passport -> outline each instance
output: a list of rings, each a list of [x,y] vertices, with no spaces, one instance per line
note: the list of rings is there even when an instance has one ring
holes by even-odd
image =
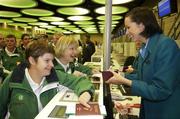
[[[113,73],[109,71],[102,71],[102,76],[104,81],[106,81],[113,76]]]
[[[76,115],[100,115],[100,111],[99,106],[97,103],[92,103],[94,104],[89,104],[90,106],[90,108],[88,108],[84,106],[81,104],[76,104]]]

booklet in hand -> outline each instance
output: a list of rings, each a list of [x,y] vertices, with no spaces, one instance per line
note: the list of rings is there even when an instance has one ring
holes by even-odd
[[[109,71],[103,71],[102,74],[103,80],[105,81],[109,80],[109,77],[110,79],[113,75],[113,73]]]

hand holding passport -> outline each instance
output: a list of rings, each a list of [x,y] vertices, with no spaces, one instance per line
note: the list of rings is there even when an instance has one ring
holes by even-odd
[[[104,81],[110,80],[108,79],[111,78],[113,75],[114,74],[110,71],[102,71],[102,76]]]

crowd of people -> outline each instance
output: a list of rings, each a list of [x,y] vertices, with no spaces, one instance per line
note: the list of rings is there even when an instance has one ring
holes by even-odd
[[[79,97],[79,101],[83,106],[89,107],[88,103],[92,97],[94,92],[94,86],[86,75],[92,75],[92,69],[81,64],[73,64],[74,60],[77,54],[78,41],[71,35],[61,35],[58,40],[53,40],[49,43],[45,37],[40,37],[33,41],[28,34],[23,34],[21,41],[22,44],[17,47],[17,43],[15,35],[8,35],[5,39],[6,46],[2,47],[0,57],[2,73],[2,83],[0,87],[0,99],[1,97],[0,106],[0,119],[3,119],[5,116],[10,118],[23,119],[33,119],[53,97],[58,93],[58,89],[61,89],[61,87],[66,87],[74,91]],[[70,67],[68,72],[67,70],[67,66]],[[6,76],[3,75],[6,74]]]

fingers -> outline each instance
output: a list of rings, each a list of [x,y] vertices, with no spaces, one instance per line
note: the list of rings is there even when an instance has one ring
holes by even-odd
[[[120,113],[123,115],[131,112],[131,109],[130,104],[123,105],[120,103],[115,103],[115,109]]]
[[[87,92],[85,92],[81,94],[79,98],[79,102],[83,105],[88,108],[90,108],[90,105],[88,103],[91,97],[91,95]]]
[[[78,71],[75,71],[74,70],[73,75],[77,76],[81,76],[79,77],[84,76],[85,76],[87,75],[83,73]]]

